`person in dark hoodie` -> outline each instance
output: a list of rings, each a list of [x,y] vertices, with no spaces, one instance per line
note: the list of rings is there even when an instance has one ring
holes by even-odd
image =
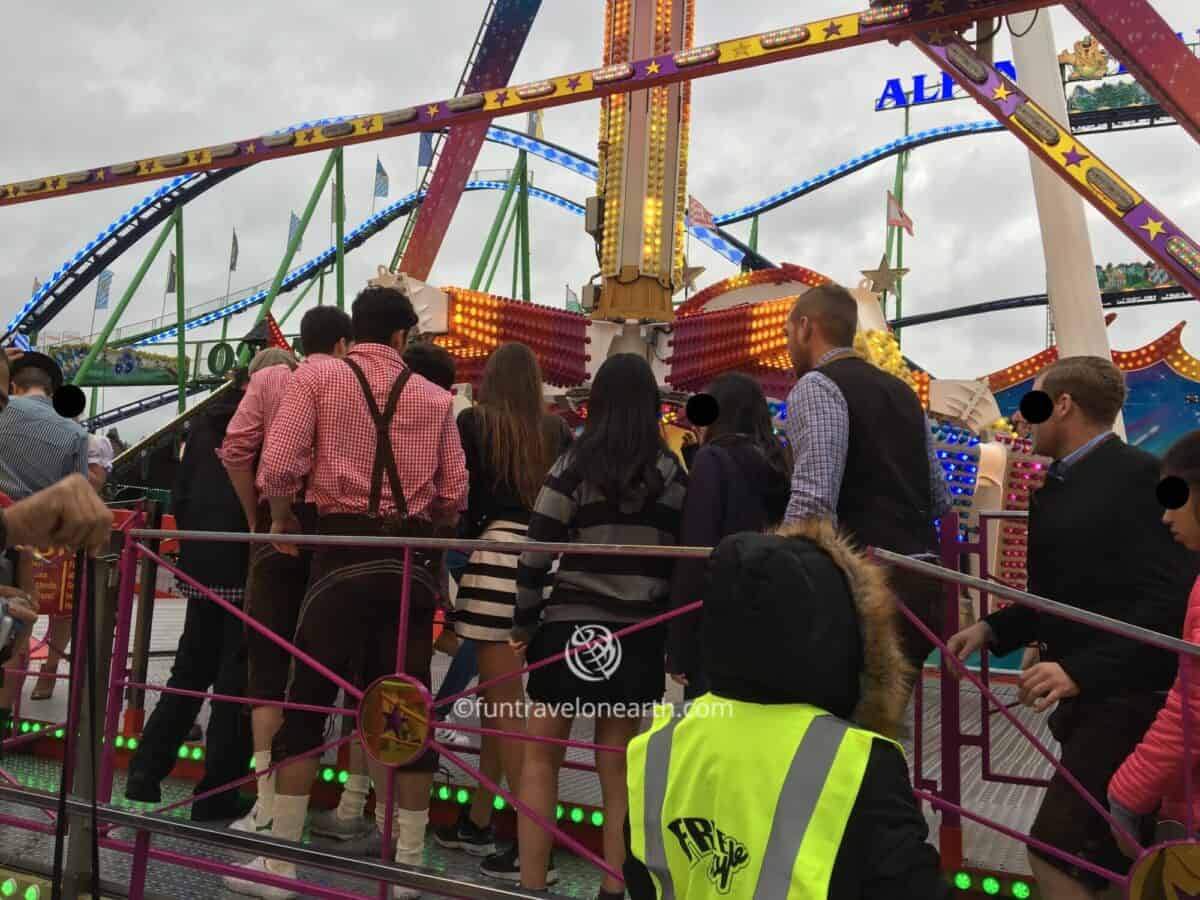
[[[775,436],[767,401],[759,382],[743,373],[725,373],[713,381],[707,392],[717,406],[717,418],[701,430],[701,442],[689,466],[689,488],[683,511],[680,545],[713,548],[727,535],[745,531],[760,532],[781,524],[790,497],[791,454]],[[699,655],[700,612],[674,618],[669,629],[667,668],[673,679],[685,686],[684,697],[688,701],[708,690]],[[703,599],[707,561],[702,559],[681,559],[676,562],[671,589],[670,608],[678,608]]]
[[[726,538],[714,552],[702,630],[704,665],[712,687],[680,717],[663,708],[650,729],[629,743],[626,889],[633,900],[770,897],[839,900],[948,900],[952,895],[913,795],[904,754],[896,741],[909,694],[899,674],[913,667],[903,656],[894,598],[881,573],[822,520],[789,525],[776,534],[742,533]]]
[[[174,515],[180,530],[247,532],[249,528],[240,501],[217,453],[245,390],[249,374],[239,369],[228,387],[192,425],[172,491]],[[187,599],[186,617],[167,686],[192,691],[212,690],[219,695],[243,696],[246,685],[246,656],[242,623],[180,579],[179,590]],[[199,698],[163,693],[150,716],[129,767],[126,797],[139,802],[161,802],[160,784],[176,764],[178,749],[187,737],[203,702]],[[205,774],[194,790],[199,795],[243,776],[252,751],[250,722],[241,703],[213,702],[206,738]],[[242,606],[248,567],[248,545],[198,541],[182,541],[179,569],[229,602]],[[194,803],[192,820],[203,821],[237,819],[251,806],[234,789]]]

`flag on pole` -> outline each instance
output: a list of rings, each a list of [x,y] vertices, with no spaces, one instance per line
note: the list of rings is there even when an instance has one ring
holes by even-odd
[[[35,275],[33,282],[33,294],[36,295],[41,288],[41,283]]]
[[[14,337],[13,342],[16,347],[21,350],[27,352],[32,351],[32,346],[27,336],[18,332]]]
[[[911,218],[907,215],[901,207],[896,197],[889,191],[887,194],[888,201],[887,214],[887,222],[888,226],[902,227],[910,236],[914,236],[913,222]]]
[[[418,167],[424,167],[432,166],[433,161],[433,134],[430,132],[422,132],[420,136],[418,158]]]
[[[374,196],[378,198],[387,198],[389,194],[389,178],[377,155],[377,161],[375,175],[374,192]]]
[[[565,307],[568,312],[578,313],[582,313],[582,306],[579,298],[575,291],[568,285],[566,287],[566,298]]]
[[[232,272],[236,271],[239,250],[236,229],[233,229],[232,241],[229,267],[229,271]]]
[[[288,237],[288,244],[290,245],[293,238],[299,229],[300,225],[300,220],[293,211],[290,214],[289,230]],[[299,249],[300,244],[297,244],[297,249]]]
[[[97,282],[97,291],[95,301],[95,309],[99,310],[108,308],[110,288],[113,276],[111,271],[105,270],[100,273]]]
[[[169,267],[167,283],[165,293],[170,294],[175,293],[176,287],[176,257],[174,253],[170,251]]]
[[[543,119],[544,110],[538,110],[528,113],[527,134],[539,140],[544,140]]]
[[[705,228],[715,231],[717,227],[710,211],[694,197],[689,194],[688,218],[692,226]]]

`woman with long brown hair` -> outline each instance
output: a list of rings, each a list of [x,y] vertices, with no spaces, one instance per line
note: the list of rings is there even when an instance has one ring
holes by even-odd
[[[477,405],[460,413],[458,425],[470,478],[465,537],[506,542],[525,540],[531,511],[547,472],[572,440],[564,420],[545,412],[541,371],[536,358],[528,346],[516,342],[503,344],[488,358]],[[508,643],[515,604],[518,555],[485,550],[473,551],[461,579],[455,604],[454,629],[460,638],[476,642],[480,683],[517,671],[524,665]],[[454,825],[438,829],[434,835],[441,845],[481,856],[494,852],[494,838],[490,824],[492,804],[484,791],[476,791],[476,800]],[[484,690],[483,726],[508,732],[524,731],[522,681],[514,676]],[[480,754],[499,754],[501,769],[514,793],[517,789],[523,750],[520,740],[498,740],[484,734]]]

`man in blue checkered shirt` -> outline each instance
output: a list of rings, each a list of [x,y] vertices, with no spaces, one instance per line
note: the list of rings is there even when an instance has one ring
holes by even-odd
[[[863,359],[852,348],[858,320],[858,301],[844,288],[834,284],[810,289],[796,301],[786,325],[789,354],[799,379],[788,398],[787,435],[795,461],[787,523],[812,518],[829,518],[862,547],[871,546],[931,560],[939,559],[939,540],[933,523],[951,508],[942,470],[934,451],[930,429],[918,397],[906,383]],[[889,577],[899,599],[936,633],[941,633],[944,603],[940,582],[895,568]],[[922,665],[933,646],[906,620],[901,620],[906,654],[915,667]]]

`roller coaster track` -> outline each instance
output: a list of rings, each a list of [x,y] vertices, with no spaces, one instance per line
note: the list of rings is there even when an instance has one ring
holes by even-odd
[[[888,321],[892,328],[906,328],[965,317],[1048,305],[1047,294],[1035,294],[985,302],[898,318]],[[1106,308],[1121,308],[1181,302],[1193,299],[1187,290],[1175,284],[1159,288],[1105,292],[1101,296],[1102,305]]]
[[[85,421],[85,427],[92,431],[108,427],[124,420],[161,407],[176,403],[180,392],[177,387],[156,394],[114,407]],[[190,396],[211,391],[221,383],[207,382],[193,382],[187,385],[186,394]]]

